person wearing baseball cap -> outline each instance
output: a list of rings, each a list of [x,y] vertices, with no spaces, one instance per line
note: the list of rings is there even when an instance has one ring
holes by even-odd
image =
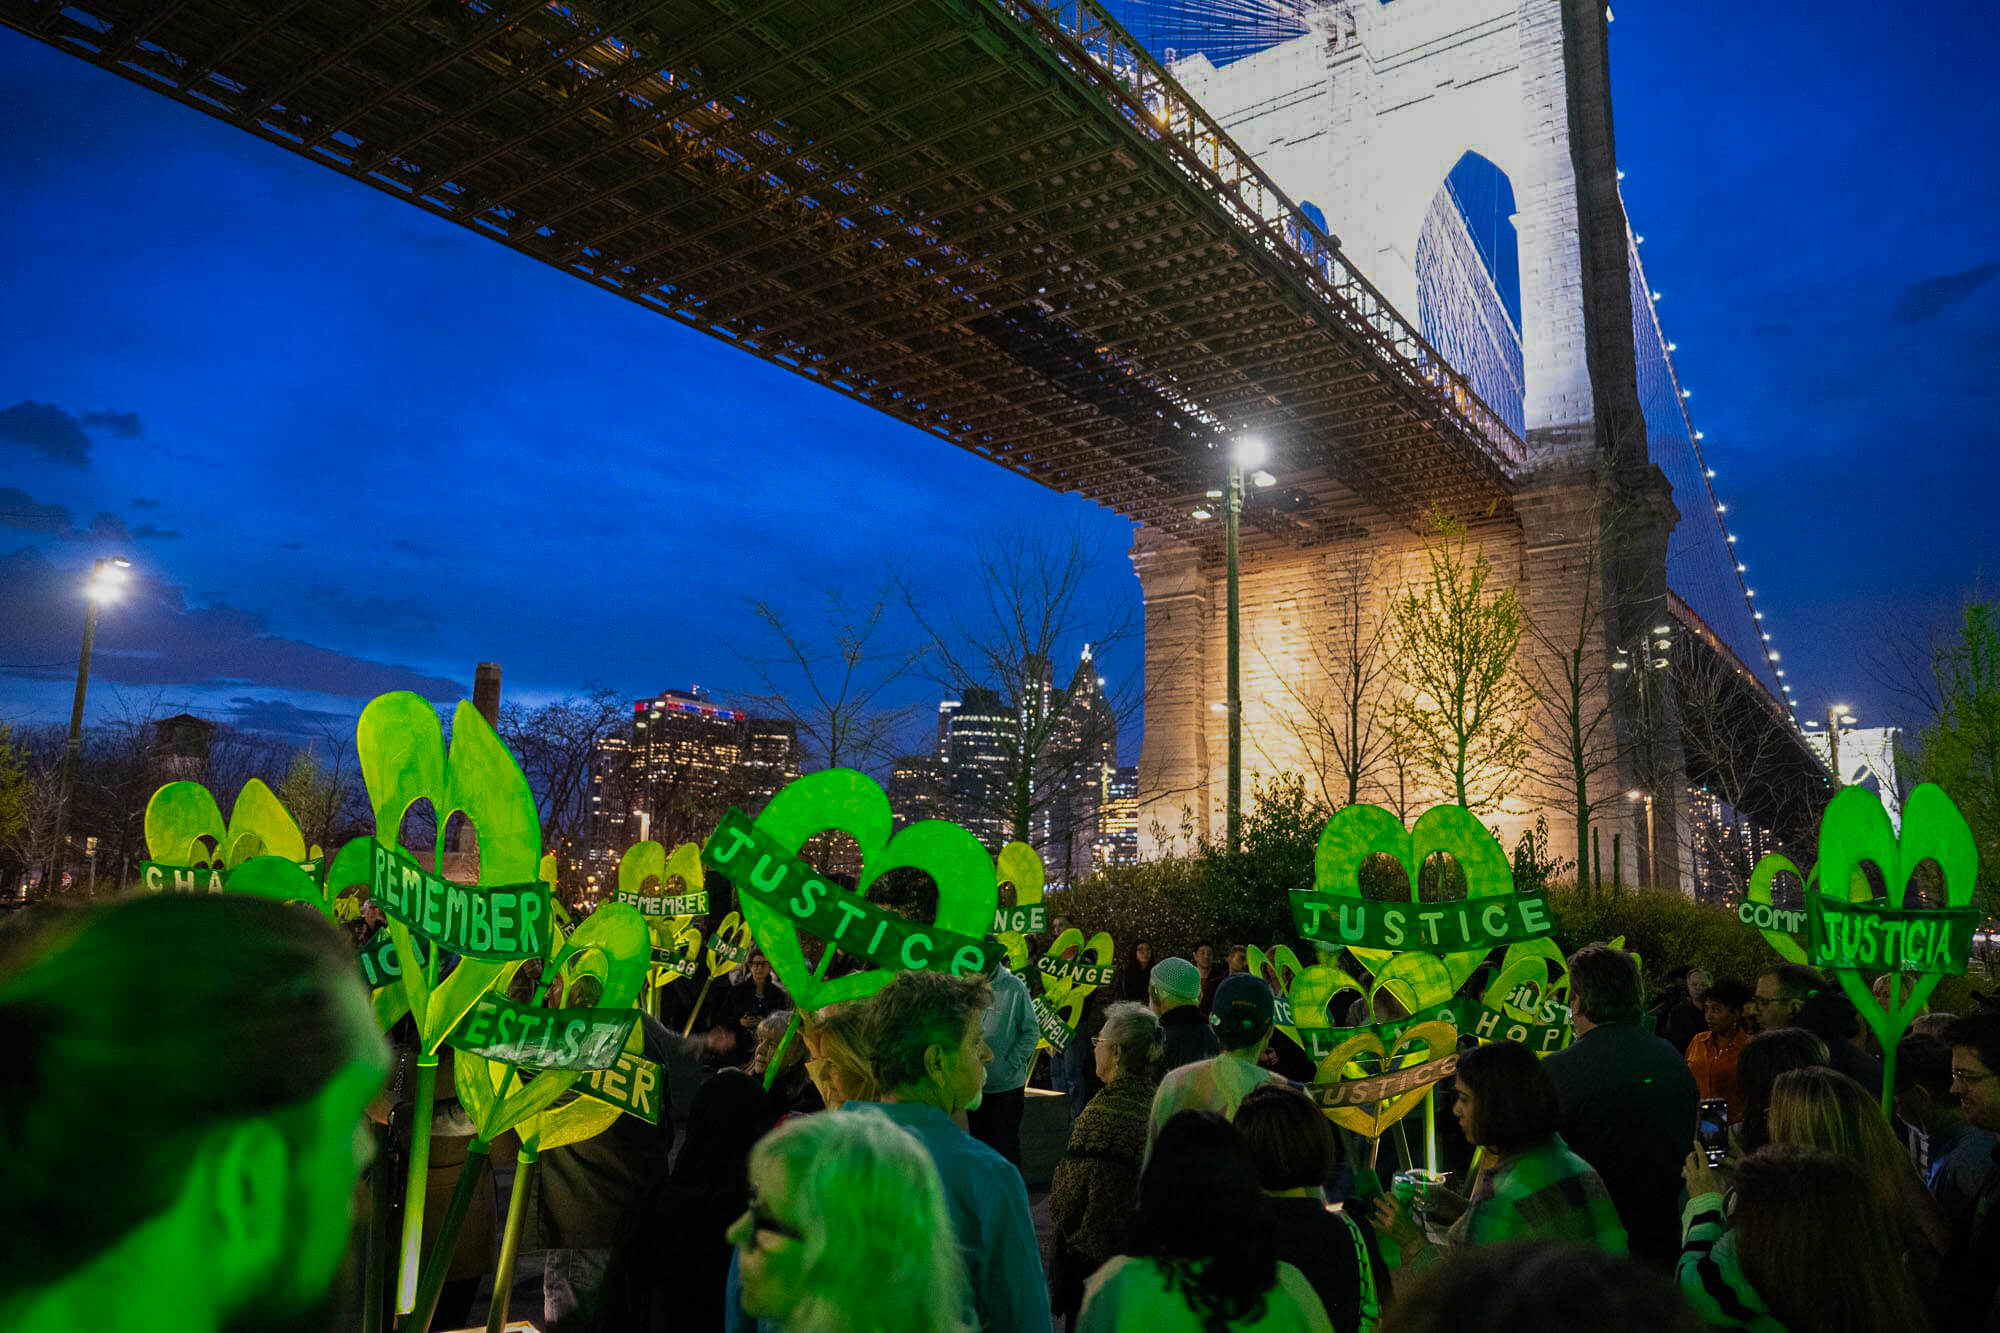
[[[1164,1046],[1161,1068],[1162,1073],[1217,1055],[1220,1047],[1198,1004],[1202,989],[1202,976],[1197,966],[1184,958],[1170,955],[1152,967],[1148,981],[1148,1000],[1153,1011],[1160,1016]]]
[[[1270,1040],[1275,1018],[1275,1001],[1268,984],[1252,973],[1239,973],[1224,978],[1215,990],[1210,1022],[1221,1053],[1172,1070],[1163,1077],[1153,1101],[1149,1126],[1149,1147],[1162,1126],[1177,1113],[1187,1109],[1214,1111],[1232,1119],[1243,1098],[1256,1087],[1284,1081],[1280,1076],[1260,1067],[1258,1062]]]

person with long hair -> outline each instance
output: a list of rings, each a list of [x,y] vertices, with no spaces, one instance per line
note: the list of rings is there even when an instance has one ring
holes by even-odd
[[[750,1156],[748,1206],[727,1232],[737,1250],[743,1310],[787,1333],[968,1333],[973,1328],[967,1275],[953,1235],[937,1170],[919,1141],[878,1112],[854,1109],[837,1114],[809,1116],[787,1121],[760,1141]]]
[[[1148,1118],[1163,1047],[1159,1017],[1143,1004],[1121,1002],[1111,1006],[1092,1048],[1096,1071],[1103,1085],[1073,1125],[1064,1155],[1054,1171],[1048,1196],[1053,1233],[1050,1267],[1053,1312],[1073,1319],[1081,1305],[1084,1279],[1124,1248],[1145,1148]]]
[[[1882,1114],[1874,1096],[1848,1075],[1823,1067],[1810,1067],[1781,1074],[1775,1082],[1769,1119],[1772,1144],[1831,1151],[1854,1165],[1867,1181],[1876,1203],[1897,1225],[1915,1274],[1922,1280],[1933,1276],[1951,1241],[1942,1214],[1922,1184],[1905,1149]]]
[[[1737,1073],[1740,1104],[1733,1107],[1741,1116],[1732,1134],[1734,1156],[1742,1157],[1770,1144],[1768,1118],[1773,1089],[1778,1077],[1791,1070],[1827,1065],[1827,1047],[1823,1040],[1802,1028],[1786,1027],[1762,1030],[1745,1043],[1738,1060]]]
[[[1132,1250],[1102,1266],[1088,1281],[1078,1333],[1114,1333],[1122,1329],[1145,1329],[1149,1333],[1230,1333],[1239,1330],[1332,1332],[1324,1309],[1307,1278],[1295,1267],[1276,1258],[1274,1222],[1249,1155],[1228,1120],[1214,1111],[1181,1111],[1160,1127],[1140,1178]]]
[[[1391,1296],[1391,1277],[1361,1203],[1350,1198],[1337,1210],[1328,1206],[1324,1185],[1340,1165],[1339,1143],[1326,1117],[1305,1095],[1290,1087],[1255,1088],[1239,1107],[1234,1125],[1254,1164],[1275,1220],[1278,1258],[1297,1267],[1309,1280],[1338,1333],[1371,1328]]]
[[[1149,976],[1155,959],[1151,941],[1141,939],[1136,941],[1127,957],[1120,962],[1115,977],[1115,986],[1119,1000],[1144,1003],[1148,1000]]]
[[[865,1007],[859,1004],[837,1004],[807,1013],[802,1030],[807,1073],[829,1110],[837,1110],[849,1100],[868,1101],[876,1093],[865,1046]]]
[[[1461,1200],[1436,1187],[1428,1191],[1433,1206],[1464,1207],[1447,1234],[1448,1246],[1484,1245],[1529,1236],[1565,1240],[1618,1255],[1627,1254],[1627,1234],[1599,1174],[1568,1148],[1558,1130],[1562,1118],[1556,1091],[1542,1060],[1524,1045],[1509,1041],[1478,1046],[1461,1054],[1457,1065],[1453,1113],[1469,1142],[1483,1150],[1487,1161],[1469,1200]],[[1397,1243],[1407,1266],[1426,1246],[1425,1238],[1402,1203],[1390,1195],[1377,1199],[1374,1224]]]
[[[1828,1151],[1773,1144],[1746,1157],[1736,1166],[1732,1211],[1724,1221],[1724,1181],[1696,1148],[1683,1168],[1689,1194],[1678,1273],[1683,1297],[1713,1326],[1771,1333],[1881,1333],[1930,1327],[1915,1284],[1905,1264],[1902,1238],[1856,1165]]]

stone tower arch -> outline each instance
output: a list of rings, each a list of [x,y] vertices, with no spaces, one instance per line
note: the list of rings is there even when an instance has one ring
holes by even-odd
[[[1173,63],[1173,75],[1292,198],[1313,200],[1345,254],[1413,324],[1419,316],[1417,242],[1440,187],[1467,151],[1483,156],[1508,178],[1515,196],[1521,312],[1521,423],[1529,460],[1510,514],[1481,525],[1479,535],[1498,565],[1514,577],[1528,612],[1549,624],[1575,612],[1587,576],[1605,613],[1601,649],[1607,656],[1664,615],[1667,538],[1677,518],[1667,481],[1649,461],[1635,374],[1626,222],[1617,189],[1604,0],[1324,0],[1306,12],[1307,34],[1219,67],[1198,53]],[[1143,530],[1133,551],[1147,605],[1149,699],[1141,764],[1142,829],[1187,807],[1207,829],[1220,830],[1224,722],[1212,705],[1223,697],[1219,571],[1203,566],[1193,550]],[[1277,677],[1307,661],[1306,627],[1323,615],[1324,572],[1352,555],[1330,548],[1262,559],[1245,572],[1245,640],[1281,645],[1265,652]],[[1653,720],[1647,788],[1656,793],[1661,881],[1679,882],[1676,835],[1682,764],[1676,738],[1662,756],[1656,733],[1679,736],[1670,714]],[[1355,541],[1388,566],[1409,568],[1417,536],[1384,520]],[[1282,701],[1260,696],[1283,683],[1245,677],[1245,719],[1282,712]],[[1612,718],[1623,736],[1639,725],[1628,700],[1611,697]],[[1604,778],[1611,790],[1642,785],[1630,765]],[[1636,881],[1638,836],[1626,838],[1627,876]],[[1637,834],[1623,802],[1610,818]],[[1560,852],[1575,840],[1550,821]],[[1256,777],[1246,743],[1245,790]]]

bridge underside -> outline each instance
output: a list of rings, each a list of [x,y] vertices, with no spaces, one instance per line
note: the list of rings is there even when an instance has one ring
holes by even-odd
[[[1280,452],[1283,480],[1246,513],[1247,540],[1279,548],[1319,544],[1389,520],[1410,526],[1432,502],[1464,514],[1506,514],[1519,441],[1496,437],[1451,372],[1356,273],[1328,254],[1310,260],[1244,201],[1249,186],[1187,109],[1149,109],[1139,66],[1098,63],[1105,37],[1079,6],[1060,19],[1027,2],[789,0],[553,5],[319,0],[247,8],[233,0],[0,0],[0,22],[815,380],[1058,490],[1075,492],[1208,550],[1216,531],[1189,516],[1219,479],[1225,432],[1261,428]]]

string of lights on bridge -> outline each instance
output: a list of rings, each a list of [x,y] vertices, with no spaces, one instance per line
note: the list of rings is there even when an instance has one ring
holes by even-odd
[[[1752,612],[1753,630],[1759,634],[1766,659],[1783,694],[1783,700],[1795,731],[1803,733],[1796,691],[1788,679],[1763,610],[1755,602],[1756,593],[1745,577],[1749,569],[1738,550],[1739,535],[1730,529],[1727,504],[1717,496],[1714,483],[1718,475],[1701,450],[1706,433],[1694,426],[1688,404],[1694,391],[1682,386],[1671,358],[1678,344],[1666,338],[1657,309],[1663,295],[1647,282],[1641,265],[1638,277],[1651,302],[1653,319],[1660,332],[1666,368],[1680,408],[1684,426],[1690,434],[1695,457],[1717,523],[1724,536],[1737,579]],[[1635,263],[1638,247],[1644,245],[1644,235],[1632,232]],[[1627,174],[1620,168],[1616,176],[1621,183]]]

